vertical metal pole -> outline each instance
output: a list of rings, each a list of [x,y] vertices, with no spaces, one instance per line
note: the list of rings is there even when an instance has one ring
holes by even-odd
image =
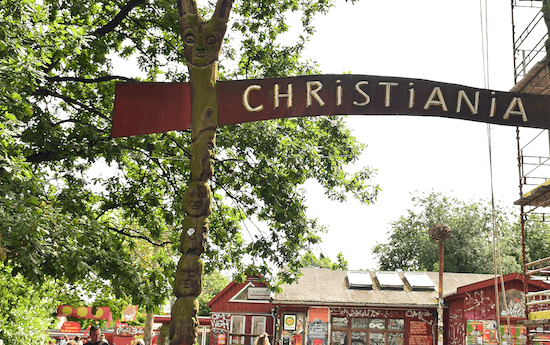
[[[528,292],[528,287],[526,265],[526,238],[525,221],[526,215],[524,209],[523,204],[520,208],[520,221],[522,257],[523,287],[525,297]],[[520,200],[523,196],[523,175],[522,154],[520,146],[520,142],[519,127],[516,127],[517,151],[518,160],[519,182],[519,188]],[[528,307],[526,302],[525,304],[525,313],[526,319],[528,316]],[[531,344],[529,337],[527,340],[528,344]]]
[[[438,313],[438,345],[443,345],[443,283],[444,261],[444,246],[443,241],[439,241],[439,290]]]
[[[515,31],[514,10],[514,0],[511,0],[511,9],[512,29],[512,39],[513,53],[514,69],[513,73],[514,77],[514,84],[518,83],[517,82],[517,62],[516,51],[517,49],[515,39]]]

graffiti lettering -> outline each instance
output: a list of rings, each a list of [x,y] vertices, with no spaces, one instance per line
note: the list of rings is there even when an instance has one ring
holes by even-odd
[[[494,311],[496,306],[494,302],[490,297],[486,297],[483,290],[472,293],[467,292],[465,302],[466,305],[465,310],[465,317],[469,318],[473,318],[475,314],[479,314],[478,316],[483,319],[494,318]]]
[[[331,308],[331,314],[339,315],[343,317],[371,318],[382,318],[399,317],[399,311],[386,310],[364,309],[335,308]]]
[[[425,321],[428,325],[432,325],[433,321],[432,315],[429,311],[424,309],[425,310],[407,310],[405,315],[409,318],[415,318],[421,321]]]
[[[213,313],[211,316],[211,326],[212,330],[216,333],[223,332],[229,332],[230,328],[230,314],[220,313]]]

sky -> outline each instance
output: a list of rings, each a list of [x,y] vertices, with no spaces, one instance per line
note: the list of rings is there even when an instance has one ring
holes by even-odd
[[[342,252],[349,264],[349,269],[377,269],[377,262],[371,251],[374,245],[386,241],[391,222],[406,214],[413,205],[411,199],[413,194],[439,192],[465,201],[482,199],[489,201],[493,193],[496,203],[514,209],[513,202],[520,198],[516,132],[515,127],[492,125],[453,119],[405,116],[349,116],[347,123],[358,140],[368,145],[357,163],[347,170],[352,171],[362,166],[371,166],[379,171],[372,182],[379,184],[382,190],[375,204],[366,206],[351,199],[344,203],[329,201],[315,181],[306,182],[308,214],[330,228],[318,250],[335,261],[338,252]],[[508,92],[514,86],[512,35],[512,13],[509,1],[479,0],[446,1],[436,0],[392,0],[378,1],[362,0],[354,4],[339,0],[328,15],[318,17],[314,22],[316,33],[305,52],[306,57],[317,62],[323,74],[338,74],[350,72],[356,74],[416,78]],[[517,30],[522,30],[538,10],[530,8],[517,8],[513,15]],[[521,146],[541,130],[520,129]],[[539,148],[537,154],[548,155],[545,136]],[[482,21],[487,23],[482,32]]]

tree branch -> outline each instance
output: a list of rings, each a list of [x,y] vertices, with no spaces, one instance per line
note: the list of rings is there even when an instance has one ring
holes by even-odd
[[[123,7],[122,7],[119,13],[105,25],[102,27],[97,29],[93,34],[95,37],[100,38],[112,31],[124,20],[131,10],[136,7],[146,2],[143,0],[131,0]]]
[[[111,119],[92,107],[84,104],[81,102],[73,98],[53,91],[45,89],[38,89],[35,93],[35,95],[48,96],[59,98],[63,100],[73,106],[76,105],[98,116],[111,123]]]
[[[112,227],[108,227],[108,229],[112,231],[127,237],[141,239],[146,241],[152,245],[162,247],[163,247],[172,243],[170,241],[166,241],[158,243],[155,242],[148,237],[141,234],[135,235],[131,233],[128,231],[120,230],[116,228]],[[130,229],[130,231],[135,232],[135,231]]]
[[[86,150],[71,151],[71,150],[60,149],[55,151],[53,150],[46,150],[35,153],[25,157],[26,161],[30,163],[39,163],[46,162],[59,161],[65,158],[70,155],[72,157],[79,157],[83,156],[87,154]],[[93,141],[88,144],[88,148],[93,147],[100,141],[112,140],[113,139],[107,136]],[[60,147],[64,144],[61,143],[56,144]]]
[[[53,77],[46,77],[46,80],[52,82],[58,82],[71,81],[83,83],[88,83],[86,84],[92,83],[107,82],[113,80],[121,80],[133,82],[137,82],[138,81],[134,79],[121,76],[105,76],[93,79],[82,78],[74,77],[63,77],[55,76]]]

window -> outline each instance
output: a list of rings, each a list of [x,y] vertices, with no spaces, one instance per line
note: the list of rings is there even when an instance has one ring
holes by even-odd
[[[208,345],[210,340],[210,326],[205,326],[204,329],[205,333],[204,340],[205,338],[204,345]]]
[[[257,316],[253,316],[252,319],[252,334],[256,335],[260,335],[264,333],[265,333],[266,327],[266,317]]]
[[[350,318],[333,316],[331,320],[331,339],[333,345],[404,345],[404,340],[405,324],[404,319],[365,318]]]
[[[244,335],[245,331],[245,316],[244,316],[235,315],[231,316],[231,327],[230,340],[230,344],[244,344],[245,339]]]
[[[210,326],[198,326],[197,329],[197,336],[195,341],[195,345],[208,345],[210,334]]]
[[[203,341],[204,337],[203,336],[202,327],[198,327],[198,330],[197,335],[195,341],[195,345],[203,345]]]

